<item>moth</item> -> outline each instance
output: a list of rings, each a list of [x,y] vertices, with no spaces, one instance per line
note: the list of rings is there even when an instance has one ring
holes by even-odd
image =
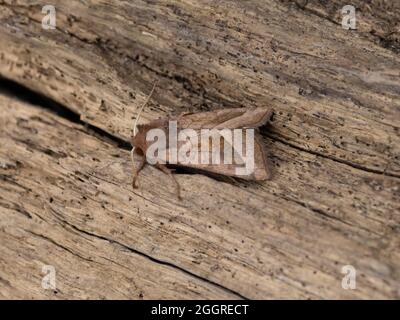
[[[136,125],[144,107],[148,102],[154,90],[154,86],[146,101],[142,106],[135,120],[131,142],[132,147],[131,156],[134,164],[134,153],[142,157],[139,166],[134,170],[132,184],[133,188],[137,188],[137,178],[141,170],[149,163],[168,175],[173,179],[176,185],[176,191],[179,199],[181,199],[180,186],[172,172],[171,166],[184,168],[211,174],[257,181],[269,179],[271,174],[267,156],[258,128],[268,122],[272,115],[272,109],[263,107],[249,108],[231,108],[199,113],[183,113],[176,117],[157,119],[146,124]],[[161,143],[158,149],[154,147],[155,142]],[[247,163],[252,170],[247,170]],[[156,133],[159,133],[155,140]]]

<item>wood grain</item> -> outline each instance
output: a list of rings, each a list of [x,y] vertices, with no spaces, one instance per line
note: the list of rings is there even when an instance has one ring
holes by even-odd
[[[124,138],[130,137],[133,116],[137,107],[145,98],[155,80],[160,81],[152,109],[147,109],[143,121],[174,111],[211,109],[229,106],[257,106],[270,105],[277,111],[272,135],[299,147],[355,166],[400,177],[399,140],[399,81],[400,59],[398,55],[327,20],[278,1],[241,1],[220,1],[218,5],[214,1],[150,2],[103,1],[71,2],[54,1],[57,11],[57,30],[42,30],[41,25],[41,4],[20,0],[17,5],[8,5],[9,1],[2,1],[1,73],[55,99],[80,113],[84,120]]]
[[[80,121],[67,119],[9,95],[0,95],[1,145],[0,238],[0,298],[253,298],[400,298],[400,204],[400,63],[396,13],[400,11],[396,3],[386,15],[383,2],[370,1],[368,7],[356,0],[360,29],[352,31],[341,29],[339,10],[343,1],[309,1],[302,7],[292,1],[100,1],[53,1],[57,11],[57,30],[41,29],[41,1],[0,1],[0,75],[27,87],[75,112]],[[271,125],[261,129],[273,166],[273,179],[264,183],[223,182],[201,175],[181,174],[176,177],[182,186],[182,203],[175,196],[173,182],[155,168],[147,167],[139,178],[140,189],[134,191],[130,188],[132,167],[128,149],[115,141],[129,141],[134,115],[157,79],[158,85],[150,104],[144,111],[142,122],[185,111],[215,110],[228,107],[270,106],[276,111]],[[42,264],[54,264],[60,275],[58,292],[44,291],[40,285]],[[352,264],[357,270],[357,290],[343,290],[341,267]]]
[[[284,145],[271,145],[275,161],[282,164],[276,180],[263,184],[231,185],[199,175],[183,175],[177,176],[183,187],[183,202],[176,199],[172,182],[158,170],[148,167],[144,170],[138,191],[133,191],[130,185],[131,165],[128,151],[121,150],[85,132],[85,128],[38,109],[2,97],[1,102],[3,110],[1,142],[2,176],[1,211],[3,215],[1,236],[8,245],[8,250],[2,253],[7,266],[2,275],[11,285],[15,279],[7,271],[11,267],[16,270],[10,259],[14,250],[36,256],[35,260],[63,266],[63,274],[79,258],[92,274],[91,265],[97,266],[99,259],[108,267],[122,273],[120,280],[106,285],[109,290],[100,289],[105,297],[113,297],[113,290],[121,290],[121,296],[133,288],[127,283],[121,288],[124,272],[137,280],[138,275],[133,272],[144,256],[176,268],[174,277],[183,277],[188,273],[198,282],[203,279],[228,289],[225,296],[234,291],[233,297],[263,298],[282,297],[304,298],[371,297],[394,297],[398,296],[399,259],[397,229],[399,216],[387,213],[398,211],[398,183],[395,179],[365,172],[305,153],[287,151]],[[355,293],[341,289],[341,267],[348,264],[355,265],[360,273],[358,289]],[[93,297],[105,283],[88,285],[85,281],[78,281],[81,292],[70,292],[75,277],[65,275],[65,296]],[[160,289],[141,287],[145,297],[168,296],[163,279],[157,279]],[[326,205],[333,204],[324,208],[315,203],[325,193]],[[26,265],[19,260],[29,260],[29,256],[17,259],[23,271]],[[362,186],[355,196],[351,191],[357,184]],[[312,183],[303,178],[314,171]],[[177,294],[188,294],[176,285]],[[80,267],[78,275],[89,276]],[[31,250],[23,246],[27,241]],[[28,288],[40,290],[32,284]],[[105,258],[112,259],[109,266]],[[57,243],[66,248],[63,252]],[[97,278],[104,270],[100,269],[97,274]],[[212,286],[207,282],[202,286]]]

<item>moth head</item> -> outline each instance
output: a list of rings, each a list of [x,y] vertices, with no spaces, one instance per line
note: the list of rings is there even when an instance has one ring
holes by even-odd
[[[145,144],[145,137],[142,131],[141,130],[141,125],[139,125],[136,130],[136,131],[132,137],[131,138],[131,143],[132,147],[131,154],[133,159],[133,155],[134,151],[136,154],[142,155],[144,153],[143,151]]]
[[[135,149],[137,154],[142,154],[145,147],[146,141],[146,135],[144,131],[143,129],[142,131],[142,125],[139,125],[137,131],[135,135],[131,137],[132,153]]]
[[[139,124],[138,129],[134,136],[131,137],[131,142],[132,148],[130,154],[131,156],[131,160],[133,164],[135,163],[134,158],[134,153],[138,154],[142,156],[143,156],[145,152],[144,147],[145,149],[145,136],[141,130],[140,129],[141,126]]]

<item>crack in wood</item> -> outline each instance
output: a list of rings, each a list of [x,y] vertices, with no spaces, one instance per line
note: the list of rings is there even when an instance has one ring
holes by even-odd
[[[384,170],[379,170],[373,169],[356,164],[346,160],[327,155],[323,154],[319,152],[303,148],[299,146],[284,140],[276,136],[266,132],[263,132],[263,136],[264,135],[270,138],[287,146],[303,152],[318,156],[323,158],[328,159],[341,164],[347,165],[355,169],[361,170],[363,171],[381,175],[384,176],[400,179],[400,175],[385,172],[386,167]]]
[[[341,201],[338,195],[333,194],[335,187],[346,182],[341,180],[337,173],[343,171],[349,174],[349,184],[353,183],[351,169],[329,162],[329,166],[334,170],[333,174],[327,176],[328,180],[318,178],[318,173],[308,178],[317,180],[306,180],[299,184],[300,193],[293,191],[287,196],[305,202],[305,206],[285,200],[286,192],[292,191],[284,186],[296,181],[297,177],[292,175],[294,180],[285,180],[290,172],[290,166],[284,166],[286,171],[279,174],[281,181],[276,182],[280,187],[273,182],[264,186],[266,192],[251,195],[243,188],[238,189],[227,186],[223,188],[219,185],[199,177],[200,182],[196,191],[201,193],[205,203],[211,199],[201,191],[204,186],[212,190],[222,189],[209,204],[223,220],[216,222],[212,226],[232,233],[227,238],[240,236],[253,243],[251,248],[239,248],[239,252],[246,249],[246,254],[235,253],[237,244],[233,248],[217,244],[219,238],[213,238],[212,243],[209,237],[212,233],[205,235],[203,241],[193,241],[186,251],[179,252],[182,248],[179,242],[180,237],[185,235],[179,231],[181,223],[184,229],[193,227],[197,231],[206,233],[208,229],[196,228],[199,217],[208,218],[206,208],[202,208],[202,202],[192,198],[192,207],[180,212],[179,204],[157,208],[150,207],[145,209],[147,205],[143,203],[141,215],[137,215],[127,198],[132,195],[130,190],[124,190],[126,186],[123,176],[117,176],[122,172],[120,167],[104,175],[106,183],[99,189],[107,191],[98,196],[95,192],[97,185],[88,180],[95,161],[86,166],[82,164],[91,156],[92,148],[98,149],[102,144],[102,152],[92,154],[100,158],[113,149],[99,140],[93,139],[86,131],[71,133],[80,127],[61,119],[57,120],[64,125],[56,125],[56,117],[37,108],[26,105],[18,109],[18,102],[7,104],[7,98],[2,98],[8,111],[3,118],[7,122],[6,131],[13,131],[9,142],[6,133],[3,138],[6,144],[2,157],[6,163],[15,163],[17,159],[23,162],[20,172],[10,172],[15,178],[20,176],[20,182],[35,189],[39,188],[38,193],[45,192],[43,202],[39,196],[35,201],[37,194],[27,194],[26,201],[34,200],[29,208],[39,214],[52,196],[57,200],[49,202],[59,213],[57,214],[48,210],[44,213],[54,225],[58,225],[60,233],[64,233],[64,237],[53,232],[51,238],[57,239],[69,249],[71,244],[68,240],[72,234],[66,231],[79,235],[79,239],[98,249],[107,247],[109,251],[115,249],[103,243],[94,241],[94,237],[99,236],[109,243],[114,243],[118,249],[121,244],[162,261],[172,261],[173,264],[210,279],[216,283],[222,283],[224,287],[232,288],[246,297],[262,297],[252,286],[242,287],[253,279],[253,287],[259,281],[264,298],[277,286],[293,291],[302,296],[324,297],[324,293],[313,294],[312,285],[320,286],[317,279],[313,277],[306,281],[301,280],[303,274],[311,269],[322,270],[322,273],[335,281],[336,268],[330,254],[322,254],[322,265],[317,257],[322,247],[310,249],[308,243],[312,237],[307,238],[303,233],[317,234],[322,235],[320,241],[339,242],[337,248],[327,249],[339,262],[347,262],[353,255],[357,259],[368,256],[375,263],[381,262],[382,266],[378,271],[368,267],[366,281],[377,281],[382,278],[386,281],[384,286],[389,287],[396,276],[385,273],[386,264],[391,268],[396,268],[396,262],[379,251],[381,238],[376,236],[376,231],[382,230],[395,237],[391,230],[384,229],[371,223],[365,223],[366,228],[371,227],[373,233],[360,232],[356,229],[351,229],[334,221],[319,217],[319,213],[312,214],[307,205],[317,201],[317,207],[331,206],[337,200]],[[39,155],[39,159],[49,163],[48,173],[33,165],[41,163],[32,158],[32,166],[22,161],[27,153],[23,146],[12,158],[6,155],[20,128],[13,129],[19,118],[28,119],[25,124],[27,128],[37,129],[38,135],[32,140],[51,148],[64,140],[68,141],[63,150],[81,153],[77,158],[71,157],[59,163],[49,155],[45,156]],[[342,215],[334,210],[329,212],[350,223],[362,224],[360,230],[364,227],[363,222],[378,215],[390,216],[395,204],[387,207],[378,204],[383,199],[390,202],[389,186],[386,186],[385,195],[377,195],[376,201],[370,201],[366,198],[375,195],[369,191],[364,196],[362,189],[359,194],[360,200],[371,214],[357,213],[352,216],[357,207],[351,207],[355,203],[348,197],[343,198],[343,203],[347,203]],[[307,168],[308,159],[312,162],[314,158],[271,141],[267,142],[277,146],[277,155],[283,156],[281,164],[286,161],[296,161],[296,156],[301,157],[295,167],[297,171]],[[95,201],[106,201],[106,207],[97,216],[97,225],[94,220],[86,221],[83,210],[97,210],[99,206],[92,203],[80,203],[80,196],[84,195],[89,200],[88,194],[96,194]],[[158,223],[164,223],[168,216],[174,217],[185,212],[178,224],[159,230]],[[133,235],[124,234],[123,222],[114,217],[114,211],[131,220],[129,229],[134,231]],[[331,196],[320,201],[309,196],[318,188],[311,188],[312,182],[322,187],[322,192]],[[242,194],[241,202],[234,204],[237,209],[230,211],[231,204],[228,199],[235,194]],[[269,266],[262,264],[272,262],[272,270],[281,263],[285,270],[280,272],[269,271]],[[68,140],[76,136],[86,141],[89,148]],[[92,255],[92,251],[75,247],[86,256],[97,260],[98,255]],[[324,190],[324,182],[329,183],[331,178],[337,178],[332,189]],[[165,204],[169,201],[164,196],[147,197]],[[132,252],[128,249],[121,246],[121,250],[115,250],[116,256],[123,256],[124,252]],[[288,258],[278,257],[274,253],[274,249],[280,249]],[[69,177],[61,183],[56,182],[56,190],[50,188],[57,178],[61,181],[63,176]],[[354,172],[355,176],[360,175],[361,179],[373,176],[362,172]],[[90,234],[85,234],[65,224],[63,220],[67,222]],[[14,215],[19,227],[27,220]],[[239,229],[235,230],[244,221],[249,224],[250,228]],[[177,239],[169,249],[165,245],[165,241]],[[43,117],[44,122],[29,121],[34,117]],[[245,236],[251,229],[256,230],[259,224],[259,230],[250,236]],[[74,176],[82,177],[83,183],[73,181]],[[224,219],[232,219],[238,219],[234,223],[226,224]],[[119,157],[128,159],[127,152],[115,152],[123,155]],[[309,183],[310,191],[301,194],[301,188],[307,188]],[[145,224],[152,224],[146,231],[140,231]],[[215,273],[214,264],[218,266],[223,273]],[[374,286],[368,283],[369,292],[375,292]],[[300,242],[300,245],[292,247],[286,243]],[[141,235],[140,243],[136,243],[135,234]],[[146,239],[152,240],[151,246],[142,242]],[[22,131],[20,136],[25,137],[30,133]],[[110,224],[113,228],[105,227],[100,222]],[[275,219],[281,219],[285,223],[281,225]],[[322,165],[320,158],[314,165]],[[200,235],[195,233],[191,235],[194,239]],[[237,269],[240,278],[234,278]],[[136,260],[140,257],[132,255],[132,260]],[[379,206],[379,212],[375,211],[374,206]],[[274,210],[278,211],[279,218],[275,216]],[[189,276],[190,281],[195,281],[195,277]],[[170,215],[170,209],[178,211]],[[184,277],[185,273],[178,270],[180,275]],[[186,180],[194,181],[193,177],[188,177]],[[244,271],[245,279],[239,273]],[[217,287],[207,286],[215,291]],[[47,234],[44,228],[40,233]],[[319,174],[325,176],[323,169]],[[386,222],[389,223],[391,219],[387,217]],[[247,263],[244,270],[242,263]],[[379,222],[385,224],[384,218]],[[394,181],[387,179],[388,184]],[[115,202],[109,201],[111,196]],[[8,193],[13,197],[12,190]],[[287,218],[293,215],[293,220]],[[204,222],[207,228],[209,222]],[[283,210],[276,208],[283,206]],[[395,244],[389,243],[391,248]],[[274,227],[280,230],[275,232]],[[254,189],[248,190],[256,193]],[[288,154],[293,152],[293,157]],[[343,192],[348,191],[344,187]],[[358,241],[362,244],[357,246]],[[64,238],[66,242],[60,241]],[[142,216],[144,225],[141,221]]]
[[[94,136],[104,141],[109,142],[119,148],[131,151],[131,146],[129,142],[114,135],[100,128],[80,119],[80,115],[69,108],[38,92],[36,92],[12,80],[0,77],[0,93],[16,97],[22,101],[26,101],[36,106],[47,110],[71,122],[82,125],[88,129],[86,133],[91,134],[91,130]],[[356,169],[385,176],[396,178],[400,178],[400,175],[385,172],[385,170],[377,170],[366,167],[341,159],[315,151],[306,149],[282,139],[263,130],[262,134],[271,139],[284,144],[292,148],[328,159],[338,163],[344,164],[352,167]]]
[[[96,263],[92,259],[84,257],[70,249],[56,242],[56,241],[45,235],[37,233],[33,231],[28,229],[24,229],[24,231],[34,236],[42,239],[49,242],[62,249],[79,258],[86,261],[93,263]]]
[[[127,150],[131,150],[130,143],[114,135],[113,135],[102,129],[82,120],[80,115],[71,109],[40,93],[32,90],[12,80],[10,80],[0,76],[0,93],[1,93],[7,96],[14,97],[33,106],[39,107],[59,116],[73,123],[82,125],[87,129],[84,133],[90,134],[121,149]]]
[[[183,268],[170,262],[161,260],[153,257],[150,255],[143,252],[137,250],[127,245],[115,240],[81,229],[62,218],[60,213],[50,206],[48,206],[51,211],[55,213],[57,218],[63,223],[75,231],[86,235],[92,237],[117,245],[124,249],[128,250],[130,252],[141,256],[153,262],[173,268],[182,272],[197,279],[222,289],[232,294],[236,295],[239,299],[250,300],[240,293],[213,281],[199,275]]]

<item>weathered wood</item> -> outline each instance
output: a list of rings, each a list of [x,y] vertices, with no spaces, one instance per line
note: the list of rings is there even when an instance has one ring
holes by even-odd
[[[356,25],[357,35],[365,38],[375,43],[396,53],[400,53],[400,3],[397,1],[373,0],[353,0],[351,1],[343,0],[323,1],[315,0],[296,0],[299,7],[307,12],[328,20],[336,24],[341,25],[343,20],[342,8],[349,5],[355,7],[356,11]],[[286,4],[294,1],[291,0],[280,0]]]
[[[2,254],[7,267],[2,276],[11,285],[18,277],[8,273],[10,267],[16,271],[16,266],[9,263],[13,248],[22,254],[21,271],[25,269],[26,250],[37,261],[63,266],[61,283],[68,282],[60,288],[66,296],[89,297],[96,294],[112,297],[115,289],[127,295],[132,288],[129,283],[128,274],[136,282],[139,275],[135,273],[136,264],[144,264],[137,252],[172,265],[218,284],[249,298],[290,297],[312,298],[363,297],[394,297],[398,296],[399,260],[397,229],[399,215],[385,216],[396,209],[399,183],[395,179],[365,172],[302,152],[287,151],[284,145],[275,142],[275,160],[283,166],[276,179],[264,185],[255,184],[234,186],[199,175],[177,176],[183,187],[183,202],[175,199],[173,184],[158,170],[148,167],[140,178],[140,190],[133,192],[130,185],[131,164],[128,151],[120,150],[86,133],[84,128],[39,110],[2,97],[1,104],[3,108],[1,142],[2,176],[1,211],[3,215],[1,237],[8,245]],[[348,264],[356,266],[360,274],[357,291],[341,290],[341,267]],[[83,277],[91,275],[90,266],[100,268],[97,280],[87,292],[73,292],[74,282],[83,291],[87,282],[76,280],[73,271],[68,274],[69,266],[82,264],[88,268],[74,272]],[[108,291],[103,290],[101,262],[118,274],[116,283],[107,283]],[[319,209],[312,199],[319,189],[333,204],[327,208]],[[137,284],[145,297],[157,297],[157,291],[153,291]],[[38,292],[38,281],[35,277],[33,283],[23,287]],[[356,195],[352,194],[353,184],[362,189]],[[308,176],[313,172],[314,181],[308,181],[299,177]],[[163,287],[163,279],[156,277],[156,283]],[[177,285],[177,295],[185,295]],[[76,264],[77,257],[82,256],[82,262]],[[22,249],[26,242],[31,243],[30,247]],[[178,278],[186,275],[175,272]],[[67,248],[63,251],[55,243]],[[47,247],[39,246],[47,241]],[[195,278],[202,286],[208,286]],[[106,258],[112,259],[108,266]],[[159,287],[161,297],[164,289]],[[298,187],[292,187],[295,180]]]
[[[293,145],[349,164],[400,177],[399,84],[400,57],[353,32],[345,30],[336,24],[283,2],[263,1],[208,1],[163,2],[127,1],[100,2],[54,1],[57,12],[57,30],[42,30],[41,25],[41,5],[30,1],[19,1],[17,6],[2,0],[1,29],[1,73],[55,99],[80,113],[86,121],[124,138],[131,135],[131,120],[137,107],[144,99],[154,81],[159,79],[159,88],[154,97],[153,108],[145,111],[144,120],[162,115],[167,112],[191,108],[195,110],[232,106],[271,105],[277,110],[272,135]]]
[[[275,111],[274,122],[262,132],[273,163],[273,179],[264,183],[225,183],[199,175],[180,175],[176,177],[183,186],[182,203],[175,198],[173,182],[154,168],[146,168],[139,179],[140,189],[131,190],[131,165],[128,152],[82,126],[2,95],[0,105],[6,111],[1,114],[1,201],[0,257],[0,296],[34,298],[46,296],[84,298],[144,297],[193,298],[400,298],[400,264],[400,157],[400,64],[398,34],[384,31],[396,30],[399,7],[395,3],[389,14],[374,14],[358,0],[360,29],[356,31],[342,30],[337,12],[344,1],[330,1],[326,6],[311,0],[304,8],[289,1],[110,1],[53,1],[57,10],[57,30],[41,29],[41,3],[21,0],[16,4],[11,1],[0,1],[0,74],[55,100],[79,114],[82,120],[126,141],[131,136],[132,119],[157,79],[158,85],[150,104],[144,111],[142,122],[181,111],[196,111],[239,106],[272,106]],[[40,289],[41,263],[55,264],[60,270],[60,292],[53,293]],[[357,290],[343,290],[341,268],[350,264],[358,270]],[[368,4],[373,13],[383,7],[379,1]]]
[[[1,119],[1,162],[0,227],[1,255],[0,273],[1,283],[0,298],[121,298],[125,299],[154,298],[208,298],[231,299],[239,296],[181,270],[171,263],[156,260],[150,255],[154,248],[151,240],[146,242],[146,237],[151,237],[150,228],[155,234],[165,217],[153,225],[151,215],[146,217],[142,211],[155,210],[156,205],[150,205],[140,196],[126,190],[121,192],[123,185],[116,187],[118,177],[124,180],[124,174],[117,169],[109,173],[119,172],[117,176],[97,176],[104,161],[111,167],[128,169],[125,173],[129,176],[129,164],[116,157],[127,155],[83,132],[83,127],[70,124],[66,121],[0,96],[0,104],[4,113]],[[56,268],[57,291],[47,291],[41,287],[42,265],[52,265]],[[139,240],[149,255],[135,251]],[[146,235],[142,238],[137,229],[143,229]],[[143,201],[143,207],[139,207],[135,202]],[[125,234],[131,235],[121,242]],[[108,159],[103,156],[108,153]],[[159,234],[160,240],[164,234]]]

